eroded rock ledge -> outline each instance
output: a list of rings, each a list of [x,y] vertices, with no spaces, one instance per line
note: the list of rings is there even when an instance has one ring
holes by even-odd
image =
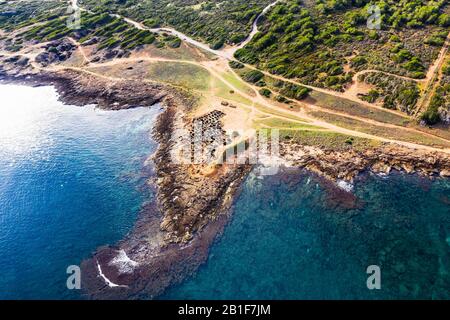
[[[352,183],[357,176],[366,171],[370,171],[374,173],[386,175],[394,170],[410,174],[415,173],[423,176],[434,177],[450,177],[450,156],[442,152],[431,152],[419,150],[414,150],[401,146],[390,144],[382,144],[377,147],[370,147],[365,150],[354,150],[356,149],[343,150],[323,149],[312,146],[307,146],[296,143],[282,142],[280,148],[281,156],[292,166],[305,168],[335,182],[340,180]]]
[[[213,172],[207,175],[200,174],[202,165],[181,165],[173,162],[171,150],[175,143],[173,131],[177,125],[186,126],[187,117],[183,117],[190,108],[180,101],[173,103],[170,99],[165,101],[166,109],[160,116],[153,133],[160,146],[154,156],[155,168],[155,180],[157,188],[157,201],[145,207],[133,231],[122,241],[114,246],[101,247],[93,256],[82,264],[83,285],[89,297],[94,299],[141,298],[151,298],[160,294],[170,285],[180,282],[195,271],[207,259],[210,246],[229,220],[233,199],[252,166],[245,165],[218,165]]]
[[[173,164],[170,151],[173,144],[171,132],[177,117],[181,116],[180,107],[169,106],[159,119],[154,132],[160,146],[154,157],[156,169],[156,183],[158,190],[157,202],[146,207],[131,234],[117,245],[100,248],[91,259],[84,261],[82,265],[83,275],[83,284],[90,298],[100,299],[121,298],[151,298],[160,294],[169,286],[179,282],[196,271],[200,264],[206,261],[210,246],[229,220],[233,199],[251,168],[245,165],[235,166],[220,165],[212,175],[199,175],[195,166]],[[113,263],[125,253],[127,257],[122,264]],[[105,277],[98,277],[99,269]]]

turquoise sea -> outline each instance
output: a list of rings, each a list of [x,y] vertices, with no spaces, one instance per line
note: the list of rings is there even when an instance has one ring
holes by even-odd
[[[339,197],[313,176],[302,173],[261,178],[252,175],[247,179],[236,202],[232,219],[222,235],[211,248],[210,257],[194,276],[168,290],[160,299],[373,299],[423,298],[450,299],[450,180],[429,181],[415,176],[396,174],[386,177],[370,175],[355,184],[356,201],[350,206],[340,203]],[[156,147],[149,134],[159,110],[146,108],[121,111],[102,111],[89,106],[82,108],[62,105],[51,87],[33,88],[0,85],[0,299],[79,298],[79,293],[66,289],[66,266],[78,264],[100,245],[111,244],[122,238],[132,227],[141,206],[154,196],[144,185],[152,164],[144,162]],[[379,265],[381,273],[381,290],[368,290],[366,269],[369,265]]]
[[[213,247],[207,262],[194,277],[180,285],[169,290],[163,298],[172,299],[207,299],[213,297],[219,299],[450,299],[450,181],[440,180],[433,182],[416,177],[397,174],[387,177],[370,176],[355,185],[355,193],[358,199],[355,208],[348,208],[337,203],[317,180],[306,174],[302,176],[297,175],[286,175],[283,179],[270,177],[260,180],[254,177],[248,179],[236,204],[233,218],[222,237]],[[373,265],[380,266],[381,290],[371,290],[367,288],[367,267]]]

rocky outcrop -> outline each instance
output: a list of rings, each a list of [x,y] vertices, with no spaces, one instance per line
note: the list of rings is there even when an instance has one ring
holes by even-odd
[[[229,220],[231,205],[241,183],[252,168],[246,165],[218,165],[213,172],[207,175],[201,173],[204,165],[180,165],[173,161],[171,150],[176,141],[173,132],[177,125],[187,125],[184,115],[187,108],[180,100],[171,96],[165,98],[166,110],[160,115],[154,134],[159,146],[154,158],[156,168],[155,177],[157,188],[157,201],[146,207],[131,234],[117,245],[100,248],[91,259],[84,261],[82,265],[82,282],[88,296],[95,299],[140,298],[151,298],[160,294],[170,285],[181,281],[196,270],[207,258],[210,246]],[[123,256],[125,252],[130,262],[126,272],[121,271],[122,266],[113,263],[119,255]]]
[[[441,120],[441,122],[445,125],[450,125],[450,105],[447,105],[447,106],[439,108],[438,110],[439,116]]]
[[[31,74],[21,73],[10,75],[4,71],[0,78],[5,81],[18,82],[30,85],[54,85],[60,95],[60,99],[68,104],[75,105],[97,104],[102,109],[121,109],[145,105],[149,106],[159,102],[166,106],[164,111],[159,117],[153,134],[160,147],[154,156],[155,168],[154,184],[157,190],[157,201],[152,202],[143,209],[133,230],[125,239],[114,245],[99,248],[92,257],[82,262],[82,286],[87,297],[99,299],[122,298],[149,298],[160,294],[170,285],[179,282],[192,273],[207,259],[209,248],[229,220],[233,199],[241,184],[251,169],[249,165],[218,165],[204,175],[205,165],[180,165],[173,161],[171,149],[178,142],[172,132],[178,126],[189,127],[193,120],[185,116],[192,106],[193,100],[189,97],[163,85],[131,81],[110,81],[79,72],[68,70],[64,72]]]
[[[366,171],[370,171],[379,174],[388,174],[393,170],[404,172],[409,174],[416,173],[424,176],[435,177],[441,176],[448,177],[450,170],[450,158],[447,154],[427,152],[419,150],[414,150],[396,145],[390,144],[384,144],[378,147],[374,147],[363,150],[356,150],[352,149],[345,151],[341,150],[321,149],[317,147],[307,146],[286,141],[281,144],[280,150],[282,157],[289,162],[292,166],[305,168],[329,179],[333,181],[343,180],[351,183],[355,177]]]
[[[17,55],[18,56],[13,56],[5,59],[4,62],[7,63],[14,65],[16,68],[21,69],[27,67],[29,62],[29,58]]]
[[[51,85],[56,88],[59,94],[59,99],[67,104],[79,106],[94,104],[103,109],[115,110],[131,108],[138,106],[150,106],[163,101],[169,95],[176,95],[175,90],[163,85],[144,83],[137,81],[111,81],[103,80],[97,77],[77,71],[69,70],[62,72],[41,72],[37,74],[22,72],[18,72],[14,70],[6,72],[0,70],[0,79],[5,83],[11,82],[16,83],[20,83],[33,86]]]
[[[67,39],[57,40],[45,45],[44,47],[45,51],[36,56],[35,61],[43,66],[47,66],[53,63],[57,62],[61,62],[66,60],[71,57],[74,50],[76,50],[76,46]]]

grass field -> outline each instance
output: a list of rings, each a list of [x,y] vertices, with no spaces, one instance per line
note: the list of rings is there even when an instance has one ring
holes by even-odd
[[[211,86],[214,90],[214,95],[215,95],[226,100],[229,100],[244,104],[249,106],[253,105],[253,102],[245,97],[237,93],[233,93],[231,88],[228,86],[221,80],[215,77],[212,78]]]
[[[239,78],[234,74],[230,72],[223,72],[225,73],[221,73],[221,75],[227,82],[231,84],[238,89],[251,96],[255,96],[255,91],[241,79]]]
[[[187,89],[206,91],[210,89],[211,75],[207,70],[198,66],[187,63],[160,62],[150,64],[147,70],[147,76],[152,79],[163,82],[183,87]]]
[[[375,125],[362,121],[318,111],[309,113],[314,117],[341,127],[373,135],[384,138],[397,140],[414,143],[418,143],[429,146],[436,147],[443,147],[448,148],[450,147],[450,143],[444,141],[434,137],[429,136],[416,132],[407,131],[399,129],[380,126]]]
[[[407,126],[410,122],[409,117],[394,114],[390,112],[368,107],[354,102],[324,93],[318,92],[314,90],[310,92],[310,97],[305,100],[320,107],[340,112],[381,122],[402,126]]]
[[[324,130],[325,128],[304,123],[295,122],[278,118],[268,118],[266,119],[259,119],[254,121],[257,127],[263,127],[278,128],[282,129],[303,130]]]
[[[280,140],[282,141],[296,143],[307,146],[313,146],[325,149],[342,150],[349,150],[351,149],[359,151],[379,146],[380,142],[368,139],[358,137],[354,137],[343,134],[327,131],[301,130],[296,130],[284,129],[280,131]]]

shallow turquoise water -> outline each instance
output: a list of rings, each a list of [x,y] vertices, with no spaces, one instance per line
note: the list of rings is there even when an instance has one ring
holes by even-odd
[[[66,289],[66,268],[70,265],[77,265],[91,254],[98,246],[113,243],[119,240],[132,228],[137,214],[143,203],[151,198],[150,191],[143,187],[147,173],[143,173],[144,162],[156,147],[149,134],[159,108],[142,108],[120,111],[103,111],[90,107],[65,106],[59,102],[52,87],[34,88],[0,85],[0,299],[79,298],[79,293]]]
[[[361,208],[345,209],[333,203],[316,180],[306,175],[300,181],[272,179],[261,180],[249,178],[245,184],[241,195],[237,201],[233,218],[222,237],[213,247],[208,261],[193,278],[171,289],[161,298],[176,299],[373,299],[421,298],[450,299],[450,181],[436,181],[432,183],[414,176],[394,175],[388,178],[372,176],[357,184],[355,191],[361,203]],[[368,290],[366,269],[370,265],[379,265],[381,273],[381,290]]]

